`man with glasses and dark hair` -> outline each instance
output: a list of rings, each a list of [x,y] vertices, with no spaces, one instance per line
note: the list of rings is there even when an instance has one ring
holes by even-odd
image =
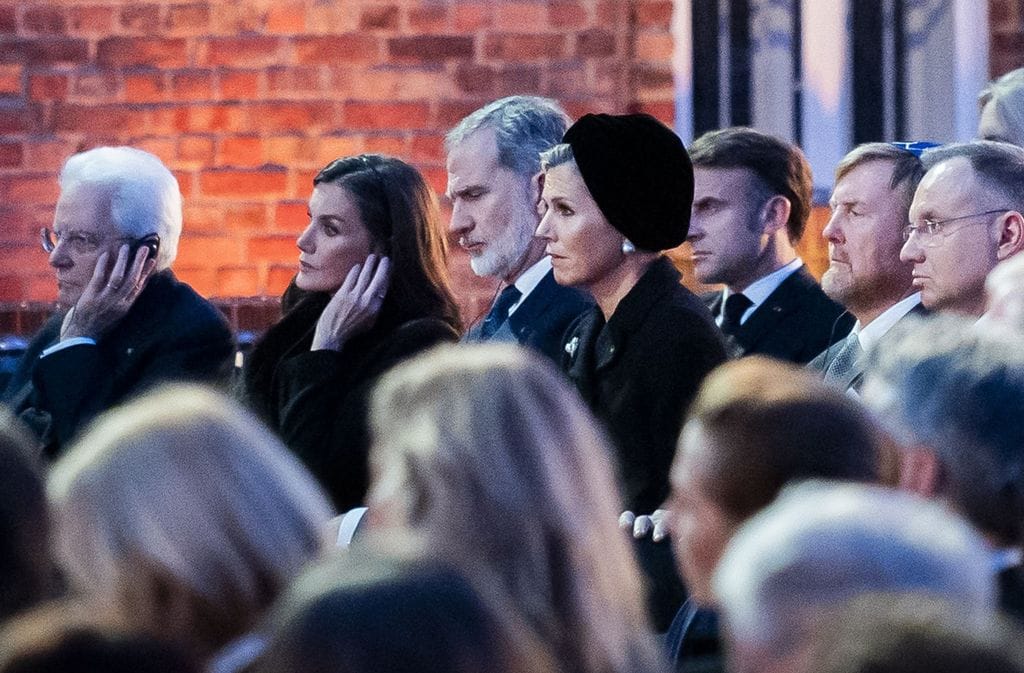
[[[862,382],[864,356],[907,314],[920,311],[920,295],[911,285],[911,266],[899,260],[903,232],[915,190],[925,172],[919,154],[930,143],[866,143],[856,147],[841,160],[836,170],[834,188],[830,201],[831,217],[823,232],[829,251],[829,266],[822,278],[822,288],[829,297],[842,304],[857,321],[848,337],[826,349],[811,362],[809,367],[822,373],[825,379],[848,391],[858,391]]]
[[[154,155],[129,147],[100,147],[70,157],[62,169],[53,230],[43,229],[42,244],[57,278],[59,313],[34,337],[1,399],[36,433],[43,453],[54,459],[90,418],[154,383],[171,379],[216,380],[229,370],[234,341],[221,312],[186,285],[176,280],[169,268],[177,253],[182,220],[182,199],[176,179]]]
[[[904,244],[900,256],[904,262],[913,264],[913,286],[921,292],[923,305],[932,310],[950,311],[979,318],[985,310],[985,278],[998,263],[1019,253],[1024,245],[1024,148],[985,140],[946,146],[925,152],[923,159],[927,172],[917,190],[910,211],[910,223],[904,230]]]

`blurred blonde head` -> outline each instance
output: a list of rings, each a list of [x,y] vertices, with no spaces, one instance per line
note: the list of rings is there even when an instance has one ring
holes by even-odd
[[[980,93],[978,99],[980,115],[978,133],[978,139],[999,141],[1024,146],[1024,68],[1019,68],[1002,75],[989,83]]]
[[[384,521],[422,536],[425,549],[465,570],[484,591],[499,592],[501,602],[515,607],[561,661],[575,662],[579,671],[650,671],[651,651],[644,633],[648,625],[637,567],[627,541],[616,525],[621,497],[615,483],[609,451],[595,421],[563,378],[545,361],[518,348],[496,345],[440,347],[394,370],[383,378],[371,402],[371,419],[375,442],[371,457],[374,479],[369,505]]]
[[[991,326],[1017,333],[1024,333],[1024,254],[1018,254],[1000,263],[991,271],[986,279],[987,308],[984,318],[985,322]]]
[[[332,514],[324,494],[294,456],[248,412],[214,392],[195,386],[176,385],[162,389],[106,414],[93,424],[51,471],[48,489],[55,515],[56,553],[72,584],[89,603],[131,620],[136,626],[179,640],[205,655],[248,630],[296,573],[319,552],[321,530]]]

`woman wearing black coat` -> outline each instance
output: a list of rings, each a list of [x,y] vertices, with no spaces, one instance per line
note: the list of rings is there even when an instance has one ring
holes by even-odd
[[[566,133],[562,143],[541,155],[545,179],[542,198],[547,209],[536,234],[546,240],[556,282],[582,289],[594,298],[596,306],[570,326],[566,336],[565,369],[608,432],[617,450],[627,509],[646,513],[661,505],[668,492],[668,473],[686,409],[706,374],[726,359],[721,336],[704,304],[680,284],[680,275],[661,252],[680,245],[687,237],[694,188],[692,166],[681,140],[669,129],[649,115],[588,115],[581,118]]]
[[[378,377],[399,362],[438,343],[458,339],[459,314],[449,288],[446,269],[446,247],[434,197],[419,172],[398,159],[376,155],[361,155],[334,160],[314,178],[314,190],[309,202],[310,223],[298,239],[300,270],[282,299],[285,316],[269,330],[250,355],[243,374],[244,396],[314,473],[341,511],[362,504],[368,484],[366,407],[368,395]]]

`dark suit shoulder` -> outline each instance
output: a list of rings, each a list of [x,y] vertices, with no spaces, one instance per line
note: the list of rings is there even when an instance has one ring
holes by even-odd
[[[594,304],[592,298],[585,293],[575,288],[559,285],[554,278],[553,271],[548,271],[539,283],[524,299],[513,315],[519,315],[520,319],[539,320],[566,320],[563,328],[582,312]]]
[[[222,312],[208,300],[201,296],[190,286],[172,277],[168,293],[167,313],[190,320],[192,327],[205,327],[216,330],[230,332],[228,321]]]
[[[395,354],[401,357],[415,353],[438,344],[457,342],[459,337],[457,330],[451,325],[440,318],[432,317],[425,317],[408,321],[401,324],[389,335],[383,338],[376,350]]]
[[[557,363],[562,356],[567,330],[578,318],[594,305],[592,299],[586,294],[574,288],[561,286],[554,280],[553,272],[549,270],[542,280],[523,300],[509,318],[508,322],[512,332],[519,343],[538,351]]]
[[[702,303],[709,309],[713,316],[717,316],[721,309],[723,295],[721,290],[713,291],[701,292],[698,296]]]
[[[800,268],[785,279],[758,307],[744,323],[735,336],[742,355],[760,354],[802,364],[811,360],[828,346],[846,336],[856,321],[843,307],[829,298],[806,269]]]
[[[806,305],[818,311],[822,314],[836,317],[845,312],[845,308],[827,296],[819,284],[806,269],[800,268],[781,284],[779,289],[792,287],[795,295],[800,297]]]

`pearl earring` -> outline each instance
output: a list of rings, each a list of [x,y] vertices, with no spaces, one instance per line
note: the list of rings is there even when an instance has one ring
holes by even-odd
[[[633,253],[637,250],[634,245],[629,239],[625,238],[624,237],[621,248],[623,254],[626,255]]]

